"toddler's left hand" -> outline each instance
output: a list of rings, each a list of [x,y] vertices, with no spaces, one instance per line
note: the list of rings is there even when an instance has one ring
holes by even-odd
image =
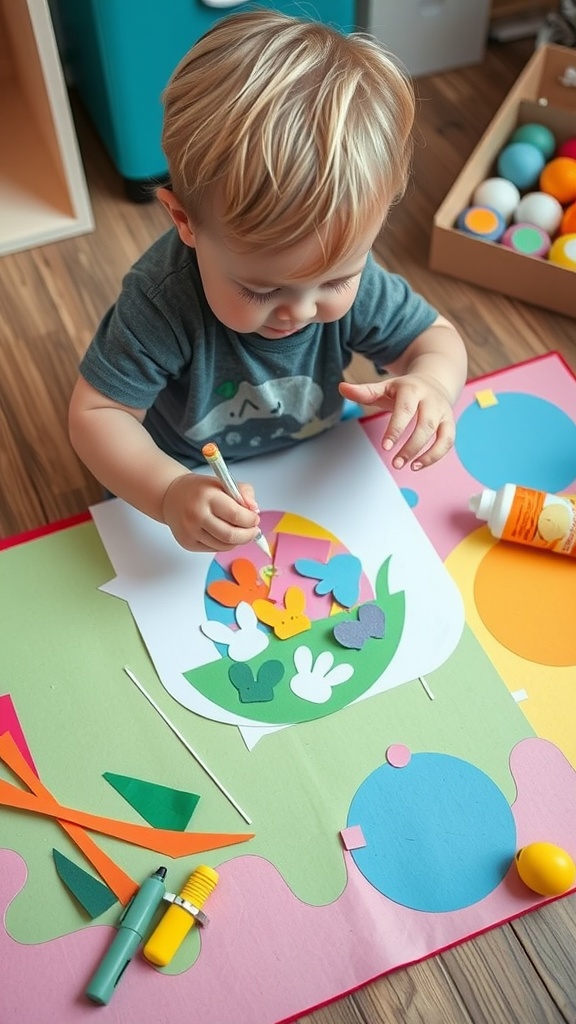
[[[408,462],[413,470],[425,468],[440,460],[453,446],[455,434],[455,426],[452,407],[447,394],[440,383],[432,377],[415,373],[391,377],[375,383],[353,384],[343,381],[339,386],[340,393],[345,397],[363,406],[373,406],[383,411],[390,411],[391,415],[382,439],[382,447],[389,452],[406,435],[402,445],[393,460],[393,468],[400,469]]]

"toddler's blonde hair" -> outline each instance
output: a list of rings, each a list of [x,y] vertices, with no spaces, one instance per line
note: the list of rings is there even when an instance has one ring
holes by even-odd
[[[346,36],[321,23],[296,19],[271,10],[254,10],[222,19],[195,44],[176,69],[164,93],[165,116],[162,140],[174,193],[196,228],[209,224],[217,209],[218,227],[230,245],[246,251],[294,245],[316,232],[322,243],[324,267],[346,255],[368,224],[385,218],[389,206],[405,191],[409,170],[415,97],[408,77],[399,64],[371,37],[357,33]]]

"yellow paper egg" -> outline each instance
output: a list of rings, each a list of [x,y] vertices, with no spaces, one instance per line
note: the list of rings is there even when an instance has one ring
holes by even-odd
[[[530,844],[518,851],[516,855],[516,862],[518,873],[524,884],[537,893],[546,896],[558,896],[570,890],[576,881],[576,865],[573,859],[565,850],[549,842],[536,842]]]

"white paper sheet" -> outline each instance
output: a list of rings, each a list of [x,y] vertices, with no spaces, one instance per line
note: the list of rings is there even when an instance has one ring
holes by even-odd
[[[253,483],[260,508],[304,516],[335,535],[360,561],[373,587],[381,564],[391,555],[390,591],[405,590],[406,616],[403,634],[395,658],[361,700],[433,671],[446,661],[457,645],[465,622],[461,595],[358,421],[348,421],[315,439],[287,451],[233,465],[235,479]],[[127,600],[162,684],[177,701],[200,715],[239,726],[249,748],[253,748],[259,737],[276,729],[221,709],[196,691],[182,673],[221,658],[213,642],[201,632],[200,623],[206,620],[204,600],[207,575],[213,555],[187,552],[177,544],[168,528],[141,514],[117,498],[92,507],[91,512],[104,545],[118,576],[100,589]]]

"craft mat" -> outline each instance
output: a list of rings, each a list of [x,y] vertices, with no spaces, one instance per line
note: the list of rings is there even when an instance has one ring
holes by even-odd
[[[249,844],[202,855],[201,860],[218,868],[222,879],[210,899],[210,925],[201,937],[194,931],[164,977],[136,957],[108,1007],[94,1010],[82,993],[111,938],[118,905],[89,926],[55,874],[50,851],[54,846],[76,861],[82,859],[55,823],[34,815],[0,809],[0,906],[6,910],[0,954],[11,975],[0,991],[0,1021],[33,1022],[39,1016],[71,1024],[98,1017],[119,1024],[193,1018],[205,1024],[263,1024],[292,1018],[394,968],[429,955],[545,902],[526,891],[512,867],[494,889],[471,905],[438,914],[408,908],[376,891],[339,842],[352,800],[370,775],[385,765],[390,744],[405,744],[412,752],[411,764],[445,768],[445,788],[438,790],[438,804],[449,818],[461,795],[450,769],[464,761],[494,783],[511,809],[518,847],[543,838],[576,853],[576,785],[574,740],[563,724],[574,720],[575,665],[549,667],[524,661],[488,634],[475,611],[470,578],[495,542],[466,510],[470,493],[511,480],[550,490],[576,491],[576,382],[558,356],[550,355],[469,384],[456,410],[467,438],[467,416],[477,441],[420,475],[401,470],[395,477],[441,557],[457,564],[453,576],[462,587],[468,622],[454,655],[426,678],[436,699],[431,701],[417,679],[335,714],[264,737],[249,753],[237,729],[195,716],[171,699],[159,683],[126,604],[97,590],[114,574],[92,522],[6,549],[0,556],[0,590],[3,691],[11,693],[41,778],[61,803],[139,822],[139,817],[101,777],[108,770],[201,794],[192,830],[246,832],[244,823],[121,671],[127,662],[163,709],[253,816],[256,836]],[[492,387],[504,415],[513,395],[521,396],[498,446],[478,428],[476,391]],[[97,842],[138,880],[166,858],[100,837]],[[178,888],[199,860],[169,861],[169,887]],[[378,449],[383,425],[377,416],[362,425]],[[543,556],[537,563],[539,589],[544,591],[553,556]],[[495,828],[479,807],[477,814],[487,836]],[[529,699],[517,704],[509,691],[524,687]],[[397,822],[390,816],[391,846]],[[537,690],[546,684],[549,703]],[[495,471],[508,474],[496,484]]]

